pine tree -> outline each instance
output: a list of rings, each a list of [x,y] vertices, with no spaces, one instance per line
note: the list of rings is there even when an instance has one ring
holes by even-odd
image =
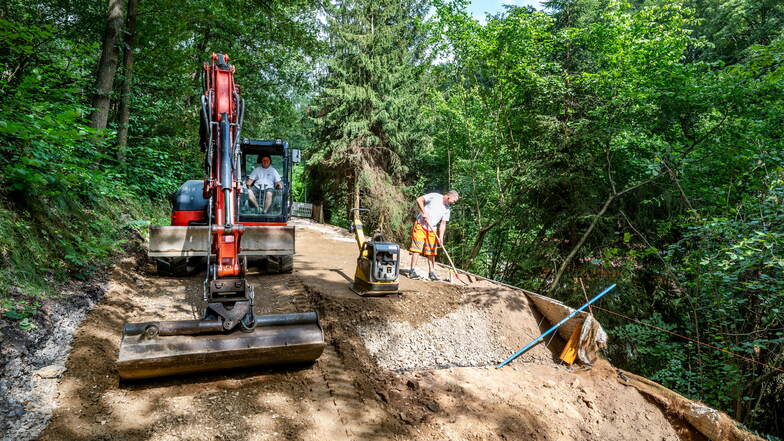
[[[334,3],[328,12],[327,31],[331,57],[327,60],[322,93],[314,100],[314,143],[309,170],[314,186],[329,195],[325,199],[333,213],[340,215],[343,210],[361,205],[371,210],[370,218],[376,226],[384,226],[387,231],[400,229],[409,208],[403,193],[406,171],[404,161],[428,145],[421,110],[424,98],[425,46],[424,15],[428,7],[426,3],[407,0],[348,0]]]

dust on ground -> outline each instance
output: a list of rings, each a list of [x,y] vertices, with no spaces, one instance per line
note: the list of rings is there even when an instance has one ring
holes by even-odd
[[[180,279],[151,276],[140,272],[132,255],[115,266],[104,296],[79,327],[56,394],[56,411],[40,440],[322,440],[497,440],[520,439],[547,440],[677,440],[686,435],[662,411],[633,389],[617,382],[614,368],[600,365],[590,370],[571,369],[558,364],[555,356],[564,344],[558,338],[534,348],[504,369],[493,369],[492,364],[530,341],[548,325],[531,309],[523,293],[508,288],[488,286],[469,287],[401,278],[402,295],[362,299],[347,288],[354,269],[357,250],[340,229],[300,223],[297,232],[297,253],[293,274],[274,275],[252,274],[249,281],[255,285],[259,312],[319,311],[328,345],[324,353],[314,364],[279,369],[245,370],[121,384],[114,368],[124,321],[192,319],[194,300],[200,297],[203,275]]]

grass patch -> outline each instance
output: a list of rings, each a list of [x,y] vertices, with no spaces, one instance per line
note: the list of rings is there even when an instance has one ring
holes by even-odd
[[[146,236],[146,226],[152,223],[167,223],[170,207],[166,201],[153,202],[145,198],[131,197],[120,199],[107,197],[90,201],[63,198],[28,201],[24,210],[14,209],[0,204],[0,282],[4,288],[0,293],[0,316],[17,322],[22,329],[34,329],[32,320],[41,304],[42,299],[56,295],[56,285],[71,279],[84,280],[105,269],[115,254],[135,230]]]

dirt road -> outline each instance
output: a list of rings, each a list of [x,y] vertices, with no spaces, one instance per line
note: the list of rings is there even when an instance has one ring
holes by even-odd
[[[46,441],[77,440],[405,440],[663,440],[694,439],[636,391],[617,382],[615,369],[603,362],[589,370],[571,370],[553,361],[563,342],[557,340],[538,346],[504,369],[496,370],[491,365],[537,335],[545,325],[522,293],[500,287],[469,287],[402,279],[403,295],[381,298],[360,298],[347,288],[357,253],[353,241],[338,229],[305,223],[298,228],[295,272],[282,275],[253,274],[260,312],[320,311],[328,347],[320,359],[312,365],[270,370],[252,370],[120,384],[114,366],[123,322],[191,318],[193,299],[200,297],[202,276],[180,279],[149,276],[140,271],[137,258],[130,256],[115,266],[107,293],[78,329],[57,393],[57,411],[39,439]]]

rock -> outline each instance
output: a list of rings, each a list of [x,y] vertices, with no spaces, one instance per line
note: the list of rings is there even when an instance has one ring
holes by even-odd
[[[388,392],[388,399],[392,401],[393,402],[397,402],[402,401],[403,397],[400,391],[393,389],[389,391]]]
[[[435,413],[439,411],[440,409],[440,407],[437,402],[431,400],[426,403],[426,406],[430,411]]]
[[[378,391],[376,392],[380,399],[385,403],[389,403],[389,397],[386,391]]]
[[[66,370],[64,366],[55,364],[56,365],[50,365],[36,370],[33,374],[38,377],[44,379],[49,379],[60,378],[65,371]]]
[[[410,379],[409,379],[406,384],[409,389],[414,390],[418,390],[419,388],[419,384],[416,380]]]
[[[582,401],[586,404],[588,408],[593,409],[594,407],[594,403],[591,399],[584,396],[581,396]]]

